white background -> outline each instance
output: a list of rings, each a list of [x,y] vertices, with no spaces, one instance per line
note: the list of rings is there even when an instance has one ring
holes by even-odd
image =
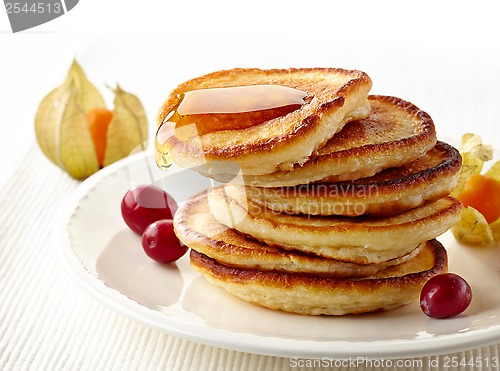
[[[6,13],[0,12],[0,146],[2,154],[0,184],[5,181],[34,140],[33,119],[38,104],[43,96],[62,81],[73,58],[77,58],[94,84],[100,88],[111,106],[112,96],[105,84],[113,86],[118,82],[125,89],[137,94],[143,100],[153,129],[155,113],[170,90],[186,79],[218,69],[237,67],[277,67],[324,66],[362,69],[372,77],[374,94],[395,95],[412,102],[432,115],[441,136],[458,138],[462,133],[470,131],[483,135],[486,141],[499,144],[500,136],[498,127],[500,120],[500,29],[496,2],[432,1],[407,2],[397,1],[247,1],[180,1],[80,0],[79,4],[65,15],[48,23],[20,33],[12,34]]]

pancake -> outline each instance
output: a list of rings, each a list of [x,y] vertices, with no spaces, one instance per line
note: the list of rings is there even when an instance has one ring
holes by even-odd
[[[458,221],[463,207],[459,201],[451,197],[446,197],[394,216],[385,217],[362,216],[354,218],[338,216],[327,216],[290,215],[273,211],[248,200],[231,184],[212,189],[208,195],[211,211],[218,222],[268,244],[278,246],[288,250],[296,250],[338,260],[360,264],[380,263],[407,254],[423,241],[432,239],[442,234]]]
[[[248,186],[240,190],[252,201],[275,211],[296,214],[357,216],[362,214],[381,215],[394,215],[404,211],[436,200],[449,194],[456,185],[461,165],[461,157],[458,150],[443,142],[438,142],[435,147],[418,159],[400,167],[387,169],[369,178],[363,178],[348,182],[309,184],[290,187],[269,188]]]
[[[304,163],[316,149],[322,146],[349,121],[369,116],[370,108],[367,98],[371,85],[371,80],[364,72],[349,70],[326,68],[311,68],[309,69],[277,69],[271,70],[249,69],[236,69],[216,72],[187,81],[174,89],[158,113],[157,120],[159,126],[169,119],[171,113],[179,104],[179,98],[183,93],[200,89],[269,84],[285,86],[301,90],[307,93],[304,104],[298,109],[286,115],[243,129],[214,131],[190,138],[180,138],[175,135],[169,137],[164,143],[173,162],[181,167],[195,169],[201,172],[215,174],[227,172],[231,169],[240,169],[246,174],[254,175],[272,173],[279,169],[290,170],[295,163]],[[160,157],[167,154],[159,153]]]
[[[327,143],[312,154],[310,160],[302,164],[296,164],[291,170],[262,175],[251,175],[243,169],[236,175],[237,169],[228,169],[226,174],[203,172],[203,175],[209,176],[221,182],[232,182],[251,186],[270,187],[292,186],[317,182],[336,182],[369,177],[387,168],[400,166],[418,159],[436,145],[436,133],[433,121],[429,115],[414,105],[396,97],[380,96],[370,96],[369,100],[371,107],[370,117],[350,122],[338,133],[333,136]]]
[[[208,256],[225,265],[246,269],[255,269],[265,271],[274,271],[305,274],[328,277],[360,277],[372,275],[393,265],[400,264],[414,257],[425,244],[420,245],[409,253],[401,257],[377,264],[357,264],[339,261],[297,251],[289,251],[265,244],[242,234],[221,224],[211,215],[206,192],[189,200],[178,209],[174,218],[175,233],[183,243],[198,252]]]
[[[342,279],[313,277],[304,275],[237,268],[224,265],[194,250],[190,252],[191,265],[203,275],[211,283],[246,301],[272,309],[301,314],[314,315],[335,315],[358,314],[381,310],[389,310],[405,305],[418,298],[422,287],[427,280],[436,275],[447,271],[447,252],[439,242],[433,240],[426,243],[424,249],[414,258],[402,264],[391,267],[368,278],[352,279],[353,278]]]

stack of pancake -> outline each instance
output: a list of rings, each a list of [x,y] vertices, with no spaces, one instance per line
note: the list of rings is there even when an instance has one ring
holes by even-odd
[[[462,205],[448,195],[456,183],[462,159],[456,149],[445,143],[437,141],[434,125],[430,116],[410,103],[394,97],[370,96],[371,80],[364,72],[337,69],[258,70],[253,68],[217,72],[186,82],[173,91],[158,115],[159,125],[167,125],[185,93],[196,90],[255,85],[278,85],[304,91],[303,104],[289,113],[246,127],[204,130],[198,135],[172,135],[163,139],[158,147],[159,156],[170,156],[178,165],[192,169],[223,183],[192,198],[178,209],[174,221],[176,234],[190,249],[191,264],[212,283],[245,300],[268,308],[303,314],[344,315],[391,309],[404,305],[417,298],[424,283],[431,277],[447,270],[447,252],[435,238],[459,221]]]

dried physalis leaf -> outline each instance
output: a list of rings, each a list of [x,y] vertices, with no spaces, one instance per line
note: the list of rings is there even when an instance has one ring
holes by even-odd
[[[35,131],[38,142],[45,155],[55,164],[64,169],[73,177],[77,179],[84,179],[99,169],[92,139],[88,127],[86,116],[86,111],[94,107],[105,107],[104,101],[99,92],[87,78],[78,63],[74,61],[63,83],[47,95],[40,104],[35,117]]]
[[[479,159],[484,162],[491,160],[493,156],[493,147],[490,145],[484,145],[479,135],[469,133],[462,135],[462,141],[460,149],[460,153],[471,153],[475,157]]]
[[[104,167],[118,160],[127,156],[139,147],[141,150],[145,149],[148,132],[148,124],[146,114],[142,104],[138,97],[125,91],[119,85],[115,90],[115,95],[113,117],[109,125],[107,136],[107,142],[104,160]]]
[[[496,192],[500,187],[494,183],[500,181],[500,162],[495,163],[485,175],[480,175],[484,162],[492,159],[493,155],[493,150],[491,146],[483,145],[480,137],[473,134],[465,134],[462,139],[461,153],[463,162],[458,183],[451,195],[462,201],[466,207],[462,213],[461,220],[451,229],[458,241],[469,244],[482,245],[492,244],[496,241],[500,241],[500,219],[495,220],[496,210],[491,201],[500,199],[500,192]],[[475,208],[468,205],[474,205]],[[493,178],[494,181],[488,178]],[[483,215],[480,210],[485,214]]]
[[[485,174],[494,179],[498,182],[500,182],[500,161],[497,161]],[[494,222],[489,224],[491,230],[493,234],[493,237],[495,241],[500,242],[500,218],[495,221]]]
[[[84,179],[97,171],[104,166],[129,155],[132,149],[145,142],[147,135],[147,121],[142,105],[137,97],[129,93],[124,92],[119,86],[116,90],[115,107],[113,113],[106,108],[105,103],[99,91],[87,78],[81,67],[74,60],[63,83],[48,94],[41,102],[35,117],[35,129],[38,142],[45,155],[55,164],[64,169],[75,179]]]
[[[60,127],[62,114],[61,112],[66,104],[70,94],[68,85],[64,83],[52,91],[43,99],[38,108],[35,118],[35,133],[40,147],[45,155],[55,164],[63,168],[60,158],[59,147],[57,144],[59,140]]]
[[[500,242],[500,218],[494,222],[489,224],[489,226],[493,235],[493,237],[494,241],[499,242]]]
[[[60,137],[58,143],[58,148],[59,156],[62,166],[68,173],[72,177],[79,180],[84,179],[99,170],[99,167],[92,139],[89,133],[86,114],[83,112],[77,102],[77,95],[72,92],[65,103],[61,119],[60,130]]]
[[[457,197],[464,187],[470,177],[476,174],[480,173],[483,165],[483,161],[473,155],[469,152],[461,153],[462,159],[462,163],[457,184],[453,190],[450,195],[453,197]]]
[[[483,145],[480,136],[473,134],[464,134],[462,137],[462,141],[460,151],[462,158],[462,166],[460,172],[458,181],[456,186],[450,196],[457,197],[464,187],[468,179],[473,175],[481,173],[482,168],[485,161],[489,161],[493,156],[493,151],[491,146]]]
[[[456,239],[462,243],[471,244],[478,244],[482,245],[491,244],[494,242],[493,235],[491,230],[483,215],[472,207],[466,207],[462,212],[461,220],[452,227],[452,231]]]
[[[87,78],[83,70],[79,64],[74,60],[71,66],[69,71],[68,78],[71,78],[76,94],[76,98],[78,106],[85,112],[98,107],[106,107],[104,100],[102,96],[98,90]]]
[[[492,165],[488,171],[485,174],[494,179],[498,182],[500,182],[500,161],[497,161],[496,163]]]

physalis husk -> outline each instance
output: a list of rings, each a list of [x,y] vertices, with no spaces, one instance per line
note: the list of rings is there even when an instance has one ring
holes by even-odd
[[[106,108],[104,100],[97,88],[88,80],[83,70],[74,60],[63,83],[48,94],[39,105],[35,118],[35,129],[37,140],[44,154],[56,165],[64,169],[75,179],[84,179],[99,170],[100,168],[129,155],[132,151],[138,147],[144,148],[147,137],[148,124],[144,109],[140,101],[136,96],[126,92],[117,86],[115,93],[113,116],[107,129],[107,133],[103,139],[106,143],[103,164],[99,163],[96,153],[96,145],[89,129],[87,113],[98,108]]]
[[[458,241],[463,243],[484,245],[496,242],[500,242],[500,218],[489,224],[483,215],[477,210],[470,206],[463,209],[461,220],[451,228],[455,237]],[[457,185],[451,194],[452,196],[457,197],[464,188],[466,183],[473,175],[481,173],[484,162],[492,159],[493,155],[493,150],[491,146],[487,145],[483,145],[480,137],[473,134],[465,134],[462,138],[462,143],[460,150],[462,157],[462,166]],[[497,162],[484,174],[500,182],[500,162]],[[486,195],[489,197],[500,197],[500,195]]]

